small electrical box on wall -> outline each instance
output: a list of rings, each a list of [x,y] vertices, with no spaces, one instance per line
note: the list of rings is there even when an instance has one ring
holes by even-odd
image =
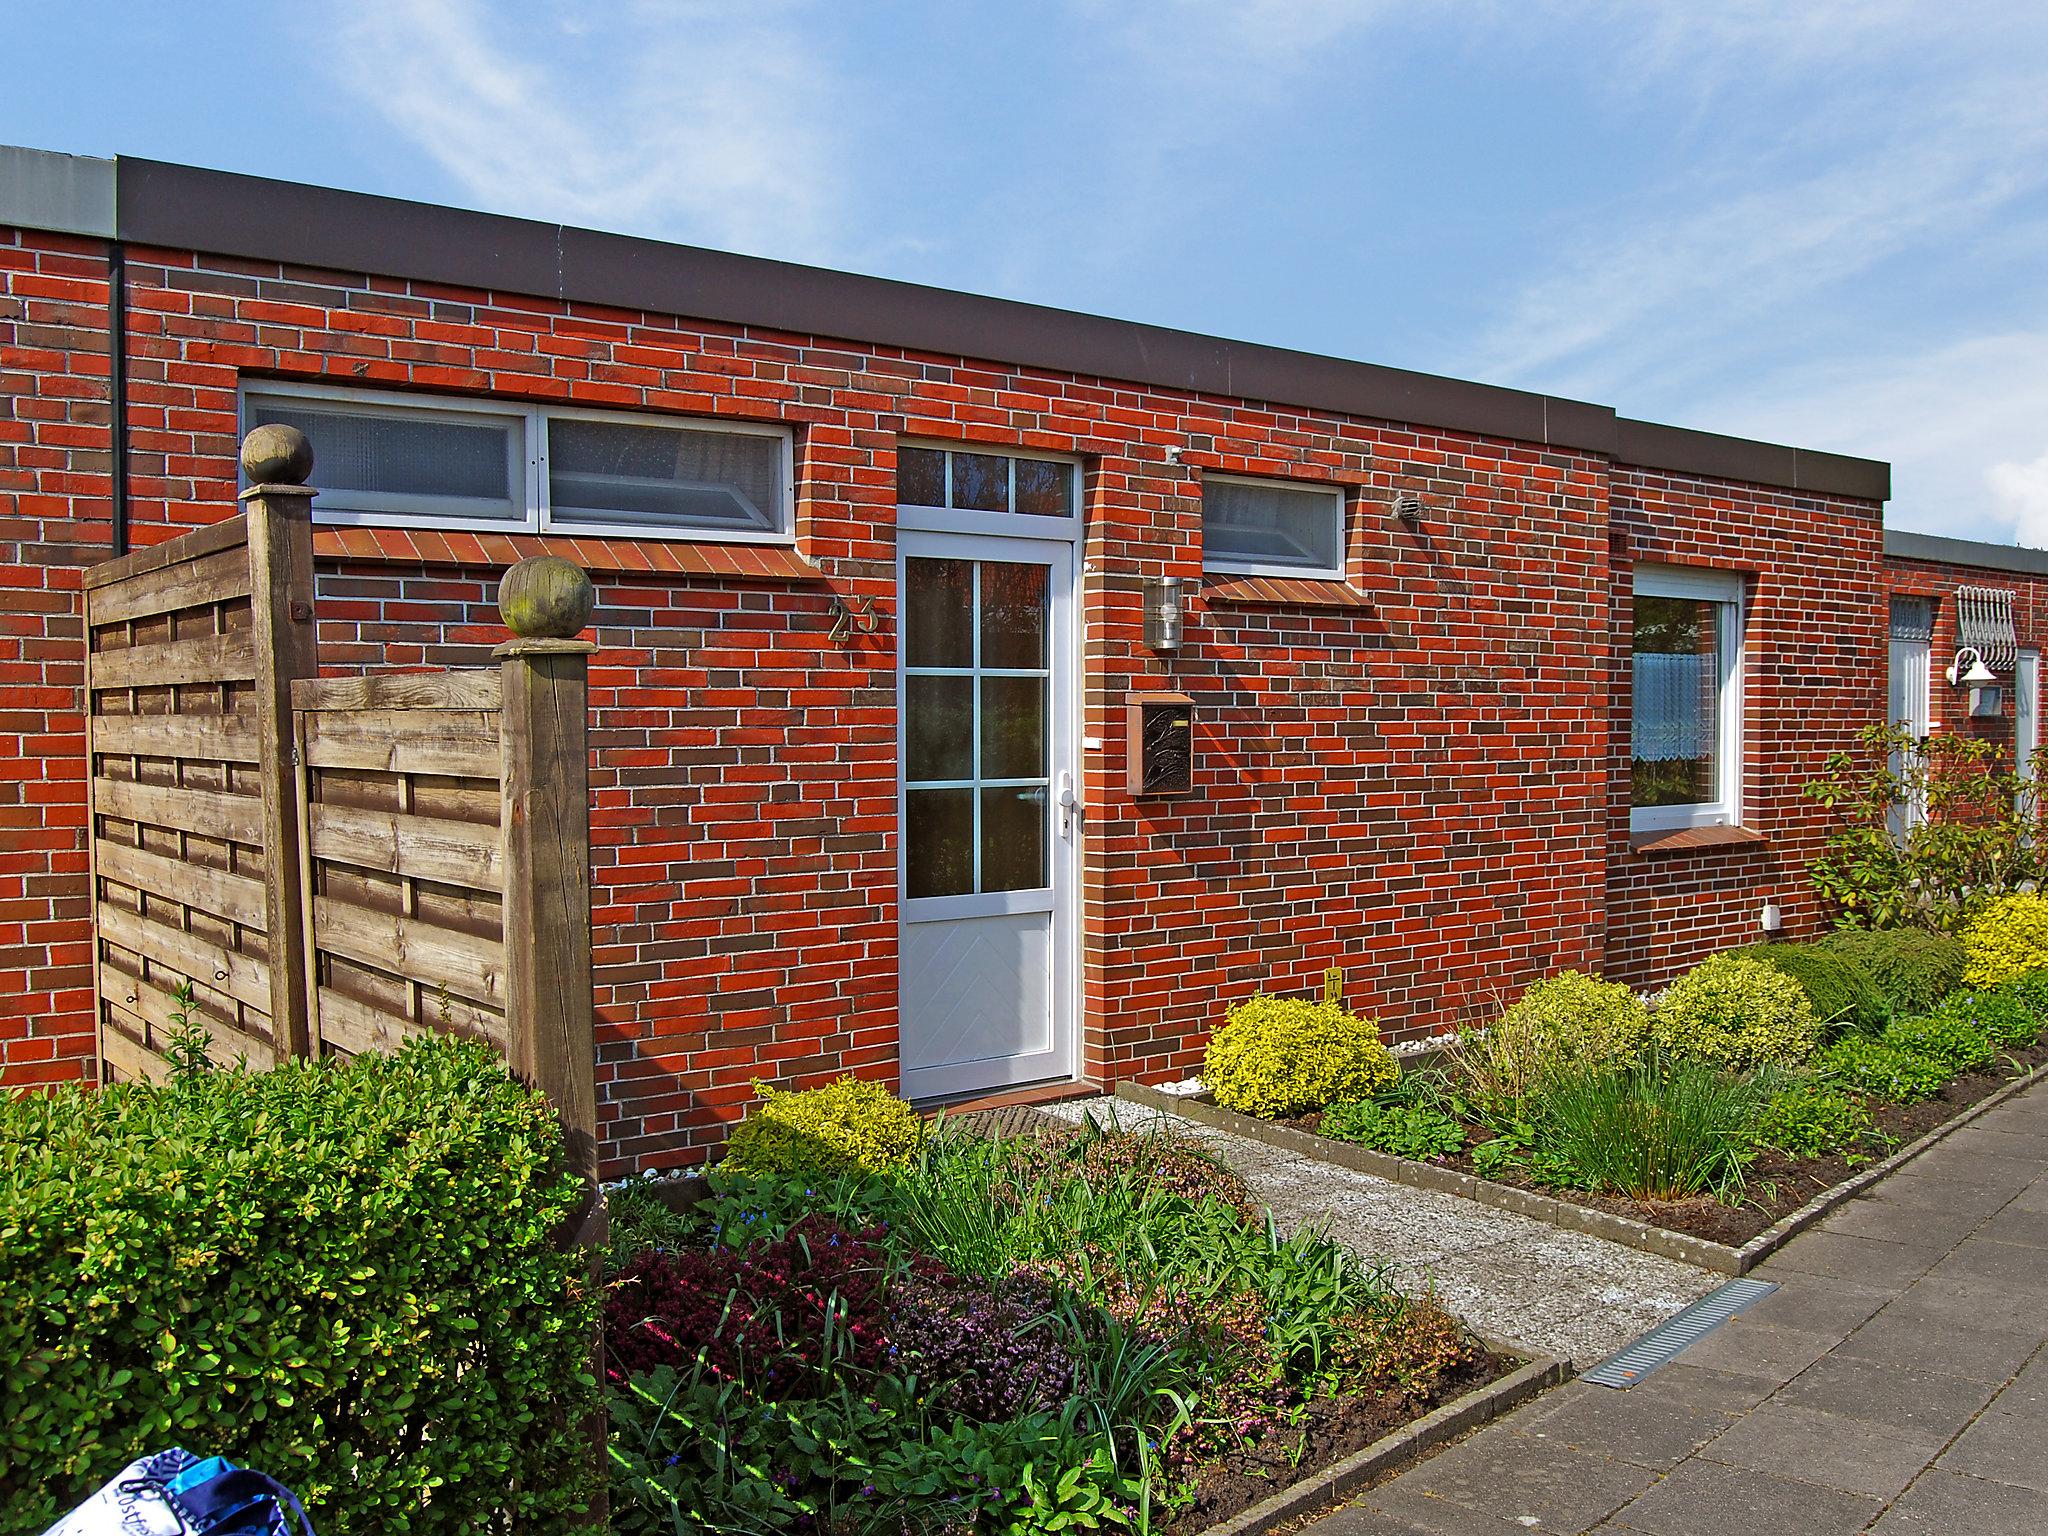
[[[1970,689],[1968,710],[1970,718],[2001,718],[2004,711],[2002,689],[1994,686],[1981,686]]]
[[[1192,699],[1179,693],[1147,692],[1131,695],[1127,702],[1127,789],[1133,796],[1161,796],[1186,794],[1192,792]]]

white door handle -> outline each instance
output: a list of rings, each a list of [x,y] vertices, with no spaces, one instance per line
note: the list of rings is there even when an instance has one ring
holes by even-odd
[[[1076,818],[1081,808],[1071,772],[1063,770],[1058,776],[1055,799],[1059,810],[1061,836],[1072,837]]]

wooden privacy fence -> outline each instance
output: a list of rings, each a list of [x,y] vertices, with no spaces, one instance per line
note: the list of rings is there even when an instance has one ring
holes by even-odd
[[[430,673],[316,677],[308,446],[291,428],[263,427],[243,445],[250,482],[239,517],[97,567],[86,576],[86,688],[100,1058],[111,1079],[163,1075],[177,1013],[209,1032],[212,1055],[264,1068],[289,1057],[395,1049],[410,1034],[441,1030],[487,1039],[556,1103],[575,1163],[595,1185],[597,1161],[589,923],[586,642],[573,638],[591,612],[589,580],[562,561],[527,561],[505,577],[500,604],[517,631],[491,667]]]

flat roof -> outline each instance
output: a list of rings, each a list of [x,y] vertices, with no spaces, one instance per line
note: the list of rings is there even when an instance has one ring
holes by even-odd
[[[122,156],[109,160],[0,146],[0,224],[55,230],[146,245],[553,298],[1004,363],[1592,452],[1632,466],[1882,502],[1891,494],[1887,463],[1634,420],[1608,406],[1010,300],[569,226]]]
[[[1968,540],[1888,528],[1885,533],[1884,550],[1887,557],[1971,566],[2028,575],[2048,575],[2048,551],[2015,545]]]

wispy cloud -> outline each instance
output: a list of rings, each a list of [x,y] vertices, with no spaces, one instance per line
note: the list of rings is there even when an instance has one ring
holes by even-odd
[[[766,0],[738,7],[673,0],[641,0],[609,10],[600,29],[574,11],[521,16],[471,0],[367,0],[340,13],[332,56],[341,82],[435,162],[474,200],[495,208],[794,258],[829,258],[839,239],[841,160],[833,125],[855,112],[808,38],[809,5]]]

